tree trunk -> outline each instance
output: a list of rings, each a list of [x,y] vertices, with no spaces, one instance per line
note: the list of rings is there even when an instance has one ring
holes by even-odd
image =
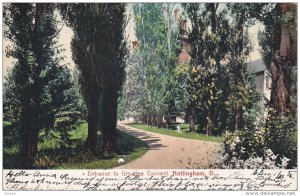
[[[215,35],[216,32],[217,22],[217,17],[216,12],[218,5],[218,3],[211,3],[208,5],[210,5],[211,17],[212,31]]]
[[[26,103],[24,104],[25,108],[22,112],[20,127],[22,129],[21,132],[22,141],[21,144],[21,153],[23,161],[23,166],[28,169],[33,168],[34,164],[34,160],[37,153],[38,147],[38,134],[40,126],[39,125],[39,108],[35,106],[37,106],[36,101],[40,98],[38,97],[41,93],[41,85],[39,82],[39,76],[41,69],[42,65],[45,63],[41,55],[41,51],[43,48],[43,43],[41,39],[40,32],[40,25],[44,8],[44,4],[37,3],[35,10],[35,21],[32,34],[31,41],[32,49],[36,59],[36,64],[38,64],[34,67],[36,70],[33,76],[35,83],[33,86],[29,87],[28,92],[24,95],[27,99]]]
[[[211,113],[209,112],[207,116],[207,135],[210,135],[208,136],[212,135],[212,124]]]
[[[105,89],[103,95],[103,115],[102,136],[102,140],[101,155],[104,157],[112,157],[113,155],[116,151],[116,140],[117,134],[116,130],[117,118],[117,103],[118,95],[115,89],[109,88],[111,89]]]
[[[271,101],[271,107],[275,109],[277,115],[285,114],[289,109],[290,98],[291,80],[291,66],[295,65],[295,59],[293,50],[292,35],[296,34],[296,28],[288,28],[294,24],[286,23],[282,22],[280,31],[276,35],[276,44],[279,49],[275,52],[273,60],[271,63],[270,68],[272,78]],[[281,12],[282,18],[290,8],[286,7],[286,4],[278,4],[281,9]],[[289,6],[295,6],[297,5],[289,4]]]
[[[21,123],[22,133],[21,155],[23,160],[23,164],[21,165],[25,168],[23,169],[28,169],[33,168],[35,155],[36,155],[38,147],[38,130],[36,130],[35,125],[35,120],[33,114],[32,114],[30,109],[25,109],[22,119],[23,122]]]
[[[289,88],[287,85],[287,79],[285,74],[284,73],[283,69],[285,69],[280,63],[276,62],[272,62],[270,68],[273,84],[272,82],[271,99],[271,107],[275,109],[277,114],[283,114],[287,111],[288,107],[289,99],[289,94],[288,90]]]
[[[96,152],[97,134],[98,115],[98,103],[97,101],[98,99],[94,92],[93,94],[90,95],[90,99],[88,109],[88,134],[86,142],[90,151],[94,153]]]
[[[192,132],[196,132],[195,125],[195,118],[196,120],[195,113],[195,109],[194,104],[191,104],[189,118],[189,131]]]
[[[243,114],[242,107],[243,106],[239,105],[236,112],[235,117],[235,131],[240,131],[242,129],[243,123]]]

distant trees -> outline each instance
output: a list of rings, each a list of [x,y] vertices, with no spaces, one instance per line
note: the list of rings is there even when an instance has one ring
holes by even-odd
[[[126,98],[125,108],[128,109],[127,114],[131,115],[140,116],[144,123],[155,126],[163,126],[163,116],[168,122],[168,117],[171,113],[175,114],[175,104],[177,83],[174,74],[174,69],[177,62],[178,39],[178,27],[173,16],[172,17],[174,4],[156,4],[145,3],[141,4],[136,4],[133,6],[133,10],[135,18],[135,24],[136,36],[138,40],[138,47],[134,48],[128,63],[127,79],[124,91]]]
[[[73,29],[74,33],[72,44],[73,59],[79,70],[79,79],[84,99],[87,105],[88,113],[88,134],[87,143],[90,150],[94,152],[98,152],[96,148],[97,138],[97,130],[100,129],[102,133],[101,152],[102,156],[111,156],[115,151],[117,108],[118,97],[120,96],[121,86],[124,80],[125,72],[124,72],[126,56],[126,47],[123,35],[125,26],[125,4],[102,4],[67,4],[62,8],[62,12],[67,14],[67,24]]]
[[[256,104],[260,98],[257,92],[254,77],[247,68],[247,56],[251,48],[245,23],[250,19],[249,13],[254,9],[255,5],[239,5],[235,7],[230,5],[214,3],[210,4],[188,3],[182,5],[191,23],[191,30],[187,42],[190,48],[191,61],[186,64],[178,64],[181,36],[177,34],[181,31],[178,27],[171,30],[171,34],[168,34],[168,24],[164,15],[166,9],[163,4],[136,4],[133,8],[135,16],[136,33],[139,43],[138,47],[134,49],[128,69],[128,79],[126,83],[125,93],[127,106],[132,115],[140,115],[145,123],[160,126],[162,117],[168,122],[168,115],[180,113],[177,111],[185,111],[190,125],[190,131],[195,132],[197,122],[200,130],[206,130],[207,135],[220,134],[226,130],[240,130],[249,125],[253,127],[253,122],[246,119],[247,123],[242,119],[249,114],[243,111],[258,110],[258,104]],[[231,18],[230,14],[237,18]],[[169,43],[171,37],[171,48]],[[176,27],[177,22],[173,21]],[[227,62],[222,64],[222,60]]]
[[[23,160],[23,168],[31,168],[34,164],[34,159],[38,150],[39,132],[42,130],[48,131],[56,127],[61,131],[61,137],[66,139],[65,130],[69,125],[75,123],[77,116],[76,110],[68,113],[73,115],[67,117],[68,114],[61,112],[70,105],[74,103],[74,96],[69,92],[73,85],[71,78],[69,69],[62,64],[63,57],[59,54],[64,50],[57,45],[57,27],[58,23],[54,18],[55,4],[42,4],[38,3],[34,4],[13,3],[4,5],[4,37],[10,40],[14,47],[6,49],[6,55],[13,57],[16,60],[8,75],[4,84],[4,106],[8,115],[10,120],[16,128],[19,137],[20,150]]]

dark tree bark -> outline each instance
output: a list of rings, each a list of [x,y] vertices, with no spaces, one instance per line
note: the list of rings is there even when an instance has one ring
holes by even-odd
[[[240,131],[242,129],[243,123],[243,112],[241,104],[240,106],[239,104],[236,111],[235,120],[235,131]]]
[[[195,125],[196,115],[195,106],[193,102],[190,106],[189,113],[189,131],[192,132],[196,132]]]
[[[24,168],[32,168],[34,164],[34,159],[37,153],[38,145],[38,134],[40,129],[39,125],[40,121],[39,114],[39,110],[40,110],[38,102],[39,96],[41,92],[43,84],[39,79],[40,72],[45,60],[42,55],[41,52],[43,48],[43,41],[41,35],[40,36],[42,15],[46,8],[47,4],[43,4],[37,3],[35,9],[35,21],[32,32],[31,41],[32,48],[34,55],[36,59],[36,67],[33,67],[36,69],[34,73],[33,78],[35,82],[33,86],[29,88],[26,96],[26,101],[24,110],[21,119],[21,127],[22,131],[21,138],[22,136],[21,149],[21,153],[23,160],[23,164]]]
[[[35,156],[37,152],[38,142],[38,131],[36,128],[35,123],[35,118],[32,113],[32,111],[28,107],[24,112],[22,116],[22,121],[21,126],[23,130],[21,135],[22,139],[21,148],[21,154],[23,163],[21,167],[27,169],[29,169],[33,167],[34,161]]]
[[[217,29],[216,30],[217,24],[217,17],[216,12],[218,5],[218,3],[210,3],[209,5],[211,13],[211,17],[212,31],[214,33],[216,33]]]
[[[281,64],[281,63],[274,61],[276,62],[272,62],[270,68],[273,84],[272,82],[271,99],[271,106],[275,109],[278,114],[283,114],[287,111],[288,107],[289,99],[289,93],[287,89],[289,88],[286,81],[287,79],[284,73],[284,68]]]
[[[88,108],[88,134],[86,142],[91,152],[95,153],[96,149],[97,138],[97,134],[98,116],[98,97],[95,95],[96,89],[93,94],[92,90],[91,92]]]
[[[116,140],[117,134],[116,130],[117,118],[117,106],[118,94],[115,89],[111,88],[108,88],[104,90],[103,95],[103,115],[102,136],[102,148],[101,146],[102,151],[101,153],[103,157],[109,157],[113,156],[114,152],[116,152]]]
[[[239,56],[243,54],[244,48],[244,31],[245,15],[245,11],[246,10],[242,9],[241,10],[237,26],[239,33],[239,37],[237,54],[235,55]],[[242,106],[242,102],[238,102],[236,107],[235,116],[235,131],[240,131],[243,127],[243,117],[244,113],[242,109],[243,105]],[[238,84],[238,80],[236,78],[236,84]],[[243,5],[241,4],[241,6],[245,6]]]

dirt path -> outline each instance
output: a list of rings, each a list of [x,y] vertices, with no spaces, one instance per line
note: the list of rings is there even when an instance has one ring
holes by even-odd
[[[215,161],[215,155],[218,148],[219,144],[215,142],[202,141],[198,140],[188,139],[170,136],[160,134],[146,131],[130,127],[126,125],[118,123],[118,128],[124,132],[129,134],[135,137],[140,139],[148,144],[149,150],[141,157],[127,164],[118,167],[115,169],[173,169],[206,168],[210,165]]]

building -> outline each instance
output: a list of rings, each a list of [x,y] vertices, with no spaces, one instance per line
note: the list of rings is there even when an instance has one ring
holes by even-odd
[[[272,80],[271,75],[269,71],[263,61],[264,60],[260,58],[260,59],[255,60],[248,63],[250,71],[251,71],[256,74],[255,75],[257,86],[258,89],[261,93],[263,97],[263,100],[264,106],[266,109],[270,101],[271,96]]]
[[[177,8],[175,11],[175,16],[176,20],[179,24],[179,28],[181,44],[181,53],[179,54],[178,61],[181,64],[186,64],[190,62],[191,57],[189,54],[191,47],[190,49],[190,45],[188,41],[188,34],[191,32],[189,32],[187,16],[183,15],[179,18],[178,13],[179,12]]]

